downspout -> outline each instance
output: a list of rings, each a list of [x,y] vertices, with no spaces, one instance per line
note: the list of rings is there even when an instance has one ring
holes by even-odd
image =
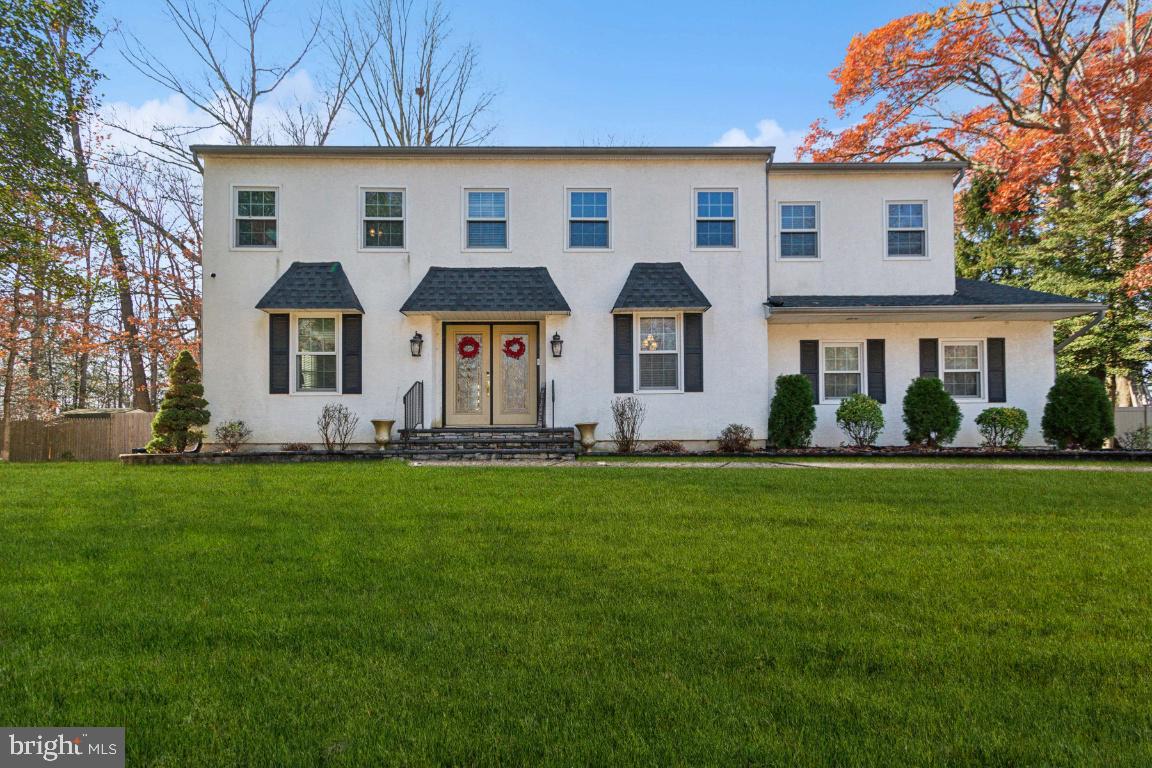
[[[1054,351],[1057,355],[1061,352],[1071,343],[1085,334],[1101,322],[1103,321],[1106,311],[1105,307],[1095,311],[1095,316],[1090,322],[1061,342],[1055,346]]]
[[[771,208],[770,197],[770,185],[769,178],[772,165],[774,158],[774,149],[766,162],[765,167],[765,242],[766,268],[766,296],[765,305],[767,306],[771,298],[771,279],[770,275],[771,267],[771,236],[770,213]]]

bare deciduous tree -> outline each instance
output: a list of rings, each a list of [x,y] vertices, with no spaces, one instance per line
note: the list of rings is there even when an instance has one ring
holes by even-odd
[[[209,126],[156,126],[155,135],[134,134],[150,142],[159,149],[188,163],[192,162],[185,145],[188,136],[208,127],[222,127],[236,144],[251,145],[262,140],[256,118],[257,103],[277,90],[301,64],[321,34],[321,18],[311,22],[299,47],[285,57],[284,63],[272,63],[265,57],[262,34],[271,0],[241,0],[236,11],[232,5],[210,4],[207,16],[191,0],[165,0],[167,15],[173,26],[201,63],[200,73],[193,75],[177,72],[136,38],[131,38],[124,50],[125,57],[141,73],[163,87],[185,98],[211,122]],[[221,15],[232,23],[220,24]]]
[[[356,54],[366,62],[362,76],[353,91],[349,104],[380,146],[476,145],[486,141],[494,127],[485,120],[495,94],[478,86],[478,49],[470,43],[449,50],[450,17],[438,0],[429,0],[418,20],[413,19],[414,0],[368,0],[368,7],[380,39],[371,52]]]

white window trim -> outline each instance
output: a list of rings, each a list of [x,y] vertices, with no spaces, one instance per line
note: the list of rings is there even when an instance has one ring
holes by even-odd
[[[362,186],[358,187],[357,246],[357,251],[373,253],[378,252],[407,253],[409,248],[409,229],[407,225],[407,218],[409,198],[407,188],[402,186]],[[389,221],[402,221],[404,246],[369,246],[365,244],[364,225],[366,220]],[[367,192],[400,192],[403,197],[402,209],[403,215],[398,219],[391,218],[369,217],[365,216],[366,204],[366,196]]]
[[[230,189],[230,228],[229,251],[277,252],[281,250],[283,241],[283,231],[280,223],[283,201],[280,185],[258,184],[231,184]],[[276,246],[241,246],[237,244],[238,234],[238,195],[239,191],[275,191],[276,209],[276,216],[272,218],[276,223]],[[265,220],[269,217],[245,217]]]
[[[821,206],[819,201],[807,200],[786,200],[777,202],[775,226],[775,245],[776,249],[775,260],[787,263],[806,263],[823,261],[823,253],[821,219]],[[782,252],[782,234],[788,232],[816,232],[816,257],[783,257]],[[785,230],[782,225],[782,207],[788,205],[815,205],[816,228],[812,230],[804,229],[793,229]]]
[[[633,314],[633,365],[634,375],[633,390],[635,394],[675,394],[684,392],[684,367],[683,312],[675,311],[652,311]],[[675,319],[677,339],[677,348],[675,353],[677,357],[677,388],[640,388],[640,343],[640,318],[666,318],[671,316]],[[647,354],[662,354],[660,353],[643,353]]]
[[[929,244],[929,208],[928,201],[924,199],[885,199],[883,207],[883,235],[882,252],[885,260],[894,261],[922,261],[929,260],[931,256]],[[923,227],[918,229],[898,228],[894,231],[924,231],[924,253],[920,256],[890,256],[888,252],[888,233],[893,230],[888,226],[889,216],[889,206],[898,204],[918,204],[923,206]]]
[[[510,189],[506,187],[469,186],[462,188],[461,196],[461,250],[467,252],[508,252],[512,250],[512,237],[511,222],[512,214]],[[505,196],[505,215],[503,219],[475,219],[475,221],[505,221],[506,244],[504,247],[470,247],[468,243],[467,234],[469,218],[468,211],[468,196],[469,192],[503,192]]]
[[[860,386],[859,393],[867,394],[867,343],[860,340],[843,340],[841,341],[822,341],[820,345],[819,372],[819,380],[820,400],[821,404],[838,404],[846,398],[827,396],[825,392],[825,373],[852,373],[852,371],[826,371],[825,350],[830,347],[846,347],[853,346],[858,347],[859,351],[858,359],[859,363]]]
[[[988,369],[985,339],[963,338],[959,339],[940,339],[938,343],[938,375],[943,385],[945,372],[945,346],[966,345],[977,345],[978,355],[980,396],[963,396],[951,395],[956,401],[964,403],[983,403],[988,401]],[[970,368],[951,372],[971,372]]]
[[[740,187],[724,187],[702,186],[692,188],[691,197],[690,222],[690,237],[691,251],[706,252],[725,252],[729,253],[739,251],[741,243],[740,230],[741,223],[740,208]],[[733,192],[734,242],[732,246],[697,246],[696,231],[696,225],[698,221],[728,220],[708,217],[702,218],[697,218],[697,196],[698,192]]]
[[[610,253],[614,251],[614,243],[613,202],[614,192],[612,187],[564,187],[564,228],[563,239],[565,252]],[[570,225],[573,220],[571,213],[571,196],[572,192],[607,192],[607,219],[579,219],[579,221],[606,221],[608,225],[608,243],[607,247],[572,246],[570,239],[571,230]]]
[[[299,312],[290,314],[290,395],[311,397],[316,396],[343,396],[342,367],[342,313],[336,312],[320,312]],[[336,390],[298,390],[298,369],[300,353],[298,335],[298,319],[314,317],[325,318],[335,318],[335,347],[336,369]]]

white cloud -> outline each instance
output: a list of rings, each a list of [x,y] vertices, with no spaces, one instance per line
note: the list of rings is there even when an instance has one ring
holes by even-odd
[[[756,136],[751,136],[742,128],[732,128],[725,132],[713,145],[722,147],[751,146],[772,146],[776,148],[776,157],[781,160],[793,160],[797,146],[801,143],[805,134],[804,130],[786,130],[775,119],[767,118],[756,123]]]
[[[225,144],[233,142],[227,131],[219,125],[213,125],[210,117],[195,107],[183,95],[172,93],[163,98],[150,99],[138,104],[121,101],[105,103],[100,109],[100,120],[108,130],[117,148],[122,150],[141,149],[149,146],[146,141],[117,128],[121,126],[131,132],[143,136],[152,135],[155,128],[174,128],[190,132],[184,139],[186,144]],[[283,116],[289,111],[294,111],[296,104],[308,104],[318,98],[318,89],[307,71],[301,69],[289,76],[273,93],[257,102],[254,112],[255,131],[257,135],[282,138],[279,128]]]

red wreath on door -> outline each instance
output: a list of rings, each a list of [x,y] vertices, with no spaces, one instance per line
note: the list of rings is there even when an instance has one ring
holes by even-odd
[[[505,341],[503,345],[503,351],[505,355],[514,359],[518,359],[524,355],[526,351],[526,345],[522,338],[518,337],[513,337]]]
[[[480,343],[477,339],[471,336],[463,336],[458,343],[458,354],[461,358],[468,359],[476,357],[479,353],[481,348]]]

